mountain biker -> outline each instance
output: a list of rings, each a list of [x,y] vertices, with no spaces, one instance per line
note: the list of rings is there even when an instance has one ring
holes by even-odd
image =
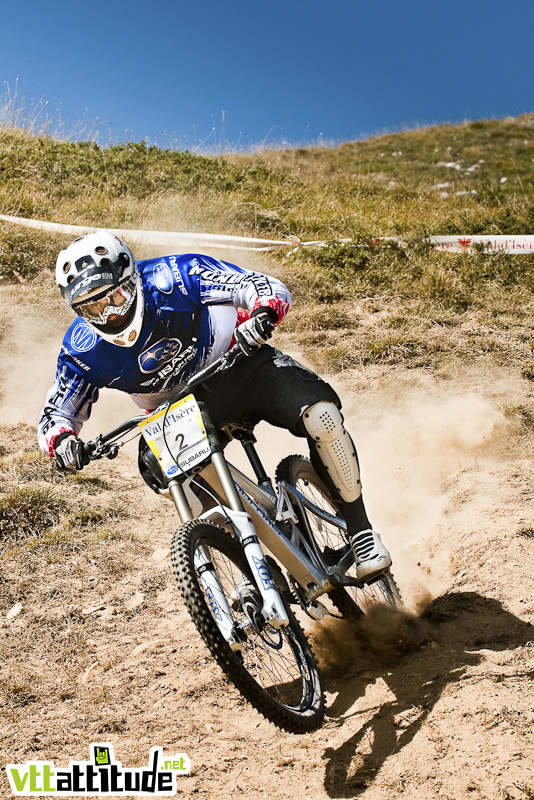
[[[357,456],[352,439],[344,427],[340,401],[334,390],[313,372],[265,343],[289,309],[291,297],[287,288],[278,280],[202,254],[175,255],[136,262],[128,246],[111,232],[103,231],[80,237],[58,255],[55,278],[62,296],[77,315],[67,332],[60,350],[55,381],[49,392],[39,421],[38,442],[61,470],[80,470],[87,462],[78,434],[103,386],[127,392],[140,407],[151,411],[173,396],[192,374],[217,359],[236,341],[247,358],[240,359],[228,373],[218,375],[195,390],[195,395],[206,404],[214,424],[220,429],[232,421],[252,426],[263,420],[308,440],[312,463],[330,491],[347,523],[350,540],[357,557],[358,578],[370,580],[386,571],[391,563],[390,555],[368,520],[362,496]],[[140,454],[140,468],[146,482],[156,490],[166,487],[157,463],[146,447]]]

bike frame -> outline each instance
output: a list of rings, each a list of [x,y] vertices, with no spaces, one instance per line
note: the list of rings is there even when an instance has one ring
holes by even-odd
[[[306,509],[317,518],[346,532],[346,521],[316,506],[293,486],[284,481],[279,481],[277,496],[266,491],[233,465],[228,464],[232,478],[245,508],[252,517],[257,535],[261,542],[288,571],[312,601],[339,585],[360,585],[357,580],[348,578],[345,573],[354,562],[353,550],[349,548],[339,563],[333,566],[326,565],[309,528],[303,533],[295,524],[298,520],[294,506],[301,511],[300,518],[307,521]],[[202,472],[202,476],[218,495],[224,494],[224,489],[219,482],[216,470],[210,466]],[[202,518],[227,518],[228,508],[222,504],[200,516]],[[285,521],[291,522],[291,536],[281,530],[276,523]]]

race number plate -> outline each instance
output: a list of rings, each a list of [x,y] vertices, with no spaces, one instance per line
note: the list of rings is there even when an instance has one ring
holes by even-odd
[[[188,472],[195,466],[207,458],[210,454],[210,448],[202,418],[197,402],[193,395],[188,396],[170,406],[168,410],[158,411],[139,423],[139,427],[148,445],[156,456],[165,475],[169,478]]]

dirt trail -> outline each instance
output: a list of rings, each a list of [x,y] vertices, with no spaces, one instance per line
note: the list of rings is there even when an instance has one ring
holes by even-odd
[[[191,758],[192,774],[178,783],[184,794],[209,798],[360,798],[372,799],[534,798],[534,574],[532,568],[534,538],[532,436],[505,417],[502,411],[531,401],[528,383],[492,369],[488,362],[475,373],[458,371],[438,378],[403,369],[387,375],[378,369],[345,373],[336,380],[359,450],[369,510],[394,552],[397,579],[413,615],[402,616],[376,612],[357,631],[340,621],[307,626],[323,669],[329,712],[323,728],[310,736],[296,737],[276,730],[244,702],[213,663],[174,592],[169,570],[168,547],[176,521],[171,505],[153,495],[137,477],[132,448],[115,461],[90,466],[91,475],[104,477],[103,503],[118,491],[130,510],[131,539],[142,539],[116,581],[102,582],[97,565],[85,565],[77,578],[83,554],[74,551],[70,562],[32,581],[46,581],[49,601],[1,623],[0,634],[19,649],[45,685],[62,684],[62,694],[43,695],[14,712],[5,704],[0,721],[2,763],[51,758],[58,764],[87,757],[90,741],[112,741],[118,758],[127,766],[146,764],[150,747],[159,743],[169,754],[184,750]],[[46,324],[34,311],[22,337],[13,290],[3,290],[3,352],[13,356],[2,364],[1,424],[34,420],[50,379],[60,323]],[[80,643],[90,653],[80,667],[51,675],[50,662],[32,649],[29,631],[34,618],[52,627],[74,611],[83,621]],[[114,418],[134,408],[109,396],[101,400],[92,431]],[[287,453],[288,440],[270,435],[269,448]],[[72,593],[58,602],[60,581]],[[10,796],[2,773],[2,796]]]

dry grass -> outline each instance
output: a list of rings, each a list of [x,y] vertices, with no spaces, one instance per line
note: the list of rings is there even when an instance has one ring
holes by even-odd
[[[25,424],[13,427],[0,427],[0,738],[0,755],[3,763],[31,758],[62,758],[64,753],[85,758],[88,741],[130,731],[137,738],[138,713],[145,701],[145,671],[134,662],[129,671],[119,667],[120,680],[99,680],[103,673],[123,664],[139,644],[154,637],[154,630],[164,615],[157,596],[167,587],[167,572],[149,559],[153,548],[148,542],[149,524],[138,534],[141,511],[139,500],[140,480],[134,485],[123,477],[118,462],[99,464],[95,475],[90,469],[70,478],[49,471],[48,460],[39,454],[35,441],[35,430]],[[127,603],[138,587],[145,600],[131,608]],[[0,776],[0,795],[5,797],[5,779]],[[92,678],[85,677],[90,667]]]
[[[33,587],[28,577],[39,571],[47,572],[49,578],[75,555],[87,564],[99,564],[104,574],[114,577],[123,572],[133,555],[129,552],[142,545],[132,540],[129,520],[131,516],[126,506],[100,476],[62,476],[50,465],[50,460],[39,452],[35,439],[35,430],[29,426],[20,425],[15,428],[0,427],[1,452],[0,463],[0,553],[4,578],[0,583],[0,615],[6,614],[16,595],[9,574],[18,576],[18,582],[30,588],[35,597],[45,588],[38,583]],[[111,541],[116,542],[111,553],[109,546]]]

